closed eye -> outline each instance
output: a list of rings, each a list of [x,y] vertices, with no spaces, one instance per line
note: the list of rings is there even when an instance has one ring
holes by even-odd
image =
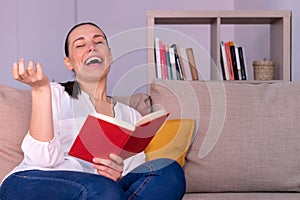
[[[76,48],[80,48],[86,46],[82,44],[83,45],[76,45],[75,49]]]

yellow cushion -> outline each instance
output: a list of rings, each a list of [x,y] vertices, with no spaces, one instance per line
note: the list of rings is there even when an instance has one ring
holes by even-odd
[[[174,119],[172,120],[167,120],[152,140],[145,150],[146,158],[147,161],[152,160],[158,158],[170,158],[177,161],[183,168],[185,161],[185,157],[189,148],[194,129],[194,119]]]

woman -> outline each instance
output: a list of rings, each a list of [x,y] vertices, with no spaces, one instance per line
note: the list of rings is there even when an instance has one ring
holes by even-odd
[[[68,151],[78,132],[78,128],[83,122],[87,115],[93,111],[123,120],[133,124],[141,116],[137,111],[123,104],[117,102],[106,94],[107,79],[112,61],[112,56],[104,32],[95,24],[88,22],[75,25],[67,35],[65,43],[65,55],[64,62],[67,69],[75,72],[76,81],[64,84],[52,83],[43,72],[41,64],[30,61],[26,68],[24,59],[20,59],[19,62],[13,64],[13,75],[15,79],[31,86],[32,90],[32,111],[30,128],[22,143],[22,149],[24,153],[24,159],[6,178],[1,185],[0,194],[0,199],[102,199],[181,199],[185,191],[185,182],[183,170],[177,162],[167,159],[162,159],[146,162],[144,152],[124,160],[115,154],[110,154],[110,159],[94,158],[92,164],[67,155]]]

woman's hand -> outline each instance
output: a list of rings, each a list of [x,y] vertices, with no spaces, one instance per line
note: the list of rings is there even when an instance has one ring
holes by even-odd
[[[106,159],[96,158],[93,159],[94,164],[94,168],[96,169],[98,174],[106,177],[110,178],[115,181],[121,178],[123,170],[124,164],[123,159],[120,157],[114,154],[111,154],[109,155],[110,159]]]
[[[25,68],[25,62],[23,58],[17,62],[13,64],[13,78],[21,82],[29,85],[32,89],[32,108],[30,126],[30,135],[37,140],[44,142],[48,142],[52,140],[54,136],[53,126],[52,111],[52,107],[51,92],[50,83],[47,76],[42,72],[42,67],[38,62],[36,65],[36,70],[33,61],[29,61],[27,68]]]
[[[49,81],[47,76],[43,73],[41,64],[39,63],[36,64],[36,69],[35,69],[33,61],[29,61],[27,68],[26,70],[25,66],[25,62],[23,58],[21,58],[17,64],[17,62],[13,64],[13,75],[14,79],[15,79],[26,84],[27,84],[32,87],[33,91],[35,89],[42,88],[43,86],[47,86],[49,85]]]

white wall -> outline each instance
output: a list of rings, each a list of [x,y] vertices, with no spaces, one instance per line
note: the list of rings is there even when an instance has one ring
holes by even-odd
[[[35,0],[12,0],[8,1],[0,0],[3,6],[0,7],[0,24],[1,28],[0,37],[1,50],[0,59],[0,84],[7,84],[19,88],[24,86],[13,79],[11,73],[11,64],[16,61],[21,57],[25,57],[26,60],[33,59],[41,62],[50,80],[61,81],[65,81],[72,78],[72,73],[66,70],[63,64],[63,43],[67,32],[72,25],[76,22],[87,21],[91,21],[95,22],[101,26],[109,37],[113,54],[116,60],[112,67],[110,78],[108,85],[108,93],[116,95],[127,95],[137,88],[141,86],[146,79],[146,72],[143,66],[146,64],[146,52],[142,49],[134,49],[146,45],[146,36],[143,32],[139,32],[139,36],[135,38],[132,32],[135,28],[141,30],[146,26],[146,14],[147,10],[220,10],[245,9],[289,9],[293,10],[293,35],[300,34],[295,23],[300,20],[299,11],[299,3],[295,0],[288,0],[281,2],[281,0],[255,0],[251,1],[245,0],[212,0],[208,1],[204,0],[166,0],[162,1],[156,0],[130,0],[126,1],[112,0],[108,1],[90,0],[83,1],[77,0],[69,0],[65,1],[57,0],[47,0],[43,1]],[[293,49],[292,66],[299,66],[299,61],[295,55],[299,47],[292,45]],[[300,80],[299,67],[292,67],[293,73],[293,80]],[[199,35],[194,39],[205,41],[207,36]],[[293,44],[297,43],[298,38],[293,36]],[[128,51],[123,47],[130,46]]]

